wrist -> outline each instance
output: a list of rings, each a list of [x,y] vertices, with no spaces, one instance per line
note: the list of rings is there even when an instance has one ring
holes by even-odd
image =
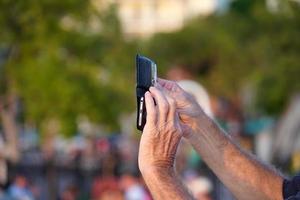
[[[204,135],[208,134],[213,131],[217,129],[217,125],[216,124],[211,118],[204,114],[196,118],[192,119],[191,125],[191,129],[190,134],[187,135],[186,139],[190,141],[192,141],[196,135],[201,134],[199,135]]]
[[[141,173],[145,179],[160,177],[175,177],[175,171],[174,167],[168,166],[151,166],[146,168],[140,169]]]
[[[149,173],[147,172],[153,173],[160,170],[163,171],[171,170],[174,169],[174,160],[172,159],[168,160],[160,160],[148,162],[147,160],[146,162],[140,161],[139,163],[139,167],[141,172],[144,173],[142,172]]]

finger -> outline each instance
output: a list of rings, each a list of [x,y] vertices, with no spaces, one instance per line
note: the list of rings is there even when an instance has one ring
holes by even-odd
[[[181,89],[179,85],[174,81],[167,80],[159,78],[157,79],[157,83],[163,87],[165,89],[171,92],[173,92],[177,91]]]
[[[178,95],[183,95],[185,93],[183,89],[175,82],[161,79],[160,78],[156,85],[156,87],[157,87],[163,91],[168,94],[175,99],[176,99],[177,96],[178,98]]]
[[[175,116],[176,112],[176,102],[172,97],[167,94],[165,94],[169,105],[169,109],[168,114],[167,121],[174,121]]]
[[[162,86],[161,85],[160,83],[156,83],[155,86],[155,87],[161,91],[166,95],[166,94],[172,97],[176,94],[172,94],[174,93],[170,90]]]
[[[155,105],[154,102],[153,98],[150,92],[146,92],[145,95],[145,99],[147,115],[146,118],[146,123],[155,124],[156,122],[157,114],[157,110]]]
[[[168,90],[171,90],[173,86],[173,82],[171,81],[159,78],[157,80],[158,85],[159,84],[164,88]]]
[[[150,87],[150,91],[155,100],[158,107],[159,113],[159,119],[160,123],[166,122],[167,117],[169,109],[169,105],[167,100],[163,93],[158,89],[155,87]]]

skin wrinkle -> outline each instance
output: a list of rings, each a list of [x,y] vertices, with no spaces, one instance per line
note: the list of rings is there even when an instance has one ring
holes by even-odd
[[[238,200],[278,200],[282,199],[282,189],[283,177],[272,168],[264,164],[249,153],[243,150],[210,118],[204,113],[199,104],[179,87],[176,83],[159,79],[159,82],[165,90],[161,90],[157,95],[166,95],[166,98],[155,99],[156,107],[149,99],[151,96],[146,97],[151,110],[152,118],[156,119],[155,123],[152,121],[147,121],[141,140],[139,155],[139,166],[146,183],[154,199],[176,199],[180,200],[193,198],[176,175],[174,162],[178,145],[182,135],[190,143],[208,166],[227,187]],[[159,115],[162,113],[166,114],[165,110],[158,106],[164,101],[169,101],[167,95],[171,96],[176,102],[176,110],[173,114],[173,102],[169,103],[168,111],[168,115]]]
[[[213,137],[209,130],[211,128],[204,128],[204,126],[201,126],[197,128],[195,133],[192,134],[188,139],[197,150],[202,150],[201,144],[201,143],[205,143],[207,147],[211,152],[208,153],[207,151],[200,152],[200,153],[204,159],[210,161],[208,162],[215,163],[220,162],[220,160],[215,157],[211,157],[211,155],[215,154],[219,154],[219,151],[223,152],[225,147],[229,144],[227,143],[221,143],[222,139],[218,138],[213,138]],[[196,132],[197,133],[201,133],[200,132],[204,134],[201,134],[201,138],[199,137],[197,137]],[[224,165],[223,161],[221,164]],[[214,148],[217,146],[219,148]],[[218,143],[214,142],[217,141],[218,141]],[[213,126],[215,125],[210,125]],[[222,161],[224,160],[223,158]]]
[[[193,199],[189,193],[176,175],[174,166],[176,153],[179,143],[183,135],[179,122],[179,116],[176,111],[175,102],[171,97],[165,96],[161,92],[154,88],[150,88],[150,93],[145,94],[146,100],[146,107],[149,111],[149,115],[147,115],[147,120],[140,143],[139,158],[139,166],[144,179],[152,194],[154,199],[176,199],[180,200],[185,199]],[[152,96],[155,100],[156,104],[154,106]],[[164,192],[169,190],[173,191],[169,193]]]
[[[224,179],[227,186],[231,187],[233,192],[240,193],[241,190],[245,190],[251,188],[254,194],[260,194],[258,199],[274,199],[274,192],[270,186],[268,180],[274,179],[274,176],[273,171],[268,168],[264,169],[260,169],[260,167],[266,168],[261,164],[254,157],[240,149],[238,145],[235,144],[231,138],[227,135],[214,123],[209,122],[200,126],[194,132],[188,139],[199,153],[220,179],[220,176],[224,183]],[[238,180],[245,183],[236,188],[236,182],[231,180]],[[204,149],[201,147],[205,143],[206,148]],[[224,169],[223,172],[219,172],[220,168]],[[240,198],[238,199],[248,199],[248,197]],[[220,154],[220,157],[212,155]],[[260,184],[262,188],[256,187]],[[216,162],[219,166],[214,166]],[[198,133],[198,137],[194,135]],[[230,169],[229,173],[226,169]],[[248,200],[253,199],[253,196]],[[252,180],[254,176],[256,179]]]
[[[264,190],[266,194],[262,193],[257,186],[257,184],[262,184],[263,181],[269,178],[268,175],[270,173],[259,173],[257,166],[259,163],[251,156],[245,152],[240,149],[239,146],[234,143],[230,137],[226,135],[220,130],[219,138],[210,138],[211,135],[208,130],[212,133],[211,128],[204,129],[202,128],[201,130],[203,138],[202,138],[206,143],[211,151],[216,147],[218,151],[216,152],[210,152],[210,154],[221,152],[221,162],[218,160],[221,165],[224,165],[223,169],[232,169],[229,171],[233,173],[224,175],[223,172],[220,176],[225,176],[224,180],[229,178],[227,177],[232,177],[229,179],[238,180],[244,182],[245,186],[241,185],[235,190],[243,190],[243,188],[252,188],[252,192],[260,195],[259,199],[274,199],[272,191],[271,192],[268,185],[264,186]],[[204,160],[209,159],[209,163],[218,162],[204,156]],[[228,185],[236,188],[235,186],[236,182],[227,181],[230,183]],[[244,197],[239,199],[253,199],[253,197]],[[212,169],[215,173],[220,174],[216,170]],[[215,146],[214,148],[213,144],[209,141],[213,141]],[[246,156],[248,156],[252,159],[248,160]],[[215,125],[214,129],[218,127]],[[240,151],[236,151],[237,148]],[[214,141],[219,141],[217,143]]]
[[[163,146],[165,152],[172,152],[172,154],[167,156],[171,159],[169,161],[161,160],[156,160],[155,164],[160,166],[168,164],[174,161],[175,159],[176,150],[178,145],[174,148],[171,144],[175,142],[174,140],[179,140],[180,138],[178,133],[178,129],[175,128],[174,124],[174,119],[170,119],[169,112],[164,111],[164,110],[168,109],[168,111],[171,111],[172,107],[174,104],[170,106],[165,104],[157,104],[157,106],[161,105],[165,105],[166,106],[160,106],[162,107],[157,109],[165,112],[162,112],[164,114],[160,114],[160,119],[158,123],[156,124],[162,124],[158,127],[154,125],[152,129],[150,129],[154,134],[155,138],[159,138],[162,134],[163,140],[166,140],[169,136],[172,140],[167,140],[168,143]],[[156,149],[152,149],[152,153],[151,155],[152,157],[156,156]],[[169,120],[165,122],[164,118]],[[169,118],[165,118],[166,114]],[[164,130],[168,130],[167,134]],[[174,137],[177,133],[178,137]]]
[[[172,153],[167,156],[170,158],[170,161],[165,162],[164,160],[158,160],[154,163],[160,166],[164,164],[168,164],[172,163],[175,159],[176,150],[178,146],[179,145],[173,146],[172,144],[176,142],[173,140],[177,140],[181,139],[179,137],[174,137],[174,135],[176,136],[177,133],[175,133],[179,131],[178,130],[173,128],[174,126],[172,120],[167,121],[165,124],[160,127],[159,128],[156,132],[158,135],[162,134],[163,130],[170,130],[169,132],[165,133],[163,133],[165,136],[166,137],[171,137],[171,140],[167,140],[167,142],[164,146],[164,152],[170,152]],[[152,156],[155,156],[155,150],[154,148]],[[171,128],[166,128],[169,126]],[[158,162],[162,162],[161,164]],[[173,136],[168,136],[171,135]],[[157,135],[156,137],[158,137]]]
[[[273,194],[273,188],[269,187],[269,183],[268,185],[264,180],[272,179],[272,174],[276,174],[279,176],[281,176],[281,174],[277,172],[274,168],[266,166],[263,162],[259,162],[258,158],[257,158],[254,156],[243,150],[241,150],[241,153],[246,155],[252,158],[252,160],[256,166],[259,165],[263,168],[261,169],[264,170],[268,173],[258,173],[257,168],[253,167],[251,167],[251,169],[250,173],[253,174],[257,173],[257,176],[251,176],[257,178],[255,179],[253,178],[252,184],[254,186],[259,183],[262,184],[263,189],[264,187],[263,191],[265,191],[265,198],[269,197],[269,199],[274,199]]]
[[[162,133],[164,129],[165,131],[166,129],[167,124],[173,123],[171,122],[174,120],[170,119],[172,120],[169,120],[165,122],[163,123],[165,124],[163,124],[158,127],[154,127],[151,129],[150,130],[152,133],[153,131],[156,136],[160,135],[161,131]],[[169,126],[172,128],[173,128],[173,125]]]
[[[157,173],[156,171],[157,176],[151,176],[147,177],[146,175],[146,180],[147,180],[150,186],[155,184],[161,182],[161,180],[166,180],[165,184],[160,186],[161,187],[156,188],[155,199],[165,199],[180,200],[184,199],[189,200],[193,200],[193,199],[189,192],[187,191],[188,196],[183,193],[177,193],[177,191],[176,191],[169,193],[165,193],[165,188],[170,188],[174,187],[178,188],[178,191],[181,191],[184,187],[180,181],[178,181],[179,179],[175,172],[174,168],[170,168],[164,169],[166,168],[159,169],[161,168],[156,168]],[[164,171],[164,174],[159,172]]]
[[[236,148],[240,150],[241,151],[236,151],[235,152],[233,148],[225,148],[224,155],[224,160],[225,168],[232,168],[235,173],[232,173],[232,176],[234,176],[238,179],[240,179],[246,183],[248,183],[248,187],[253,188],[254,192],[258,193],[258,188],[255,186],[258,184],[262,184],[266,179],[267,181],[270,177],[270,172],[274,171],[276,174],[277,172],[273,170],[275,169],[271,169],[257,160],[257,158],[242,149],[235,143],[233,141],[229,136],[227,136],[228,140],[225,141],[230,141],[234,146]],[[263,184],[264,189],[265,193],[262,193],[262,195],[261,199],[274,199],[273,194],[273,192],[271,188],[268,184]],[[267,173],[263,173],[258,170],[257,165],[259,165],[266,170]],[[241,166],[245,166],[244,162],[246,162],[250,163],[245,167],[241,167]],[[250,156],[251,160],[244,159]],[[243,175],[247,174],[247,176]],[[251,164],[252,161],[253,164]]]

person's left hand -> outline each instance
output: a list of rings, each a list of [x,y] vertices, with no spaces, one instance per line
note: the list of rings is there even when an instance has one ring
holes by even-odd
[[[182,137],[182,132],[179,117],[176,111],[176,103],[174,99],[159,89],[161,87],[151,87],[150,92],[146,92],[145,97],[146,106],[147,112],[147,117],[146,124],[143,131],[140,142],[139,155],[139,167],[142,174],[146,173],[149,170],[161,170],[168,169],[166,170],[174,169],[174,164],[177,148],[180,141]]]

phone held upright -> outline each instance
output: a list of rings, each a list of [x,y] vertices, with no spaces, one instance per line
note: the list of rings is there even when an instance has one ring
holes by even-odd
[[[138,55],[136,57],[136,87],[137,107],[137,129],[141,131],[142,131],[145,125],[146,121],[146,109],[145,104],[144,95],[149,89],[152,86],[156,83],[157,79],[157,67],[155,63],[150,59],[146,57]]]

